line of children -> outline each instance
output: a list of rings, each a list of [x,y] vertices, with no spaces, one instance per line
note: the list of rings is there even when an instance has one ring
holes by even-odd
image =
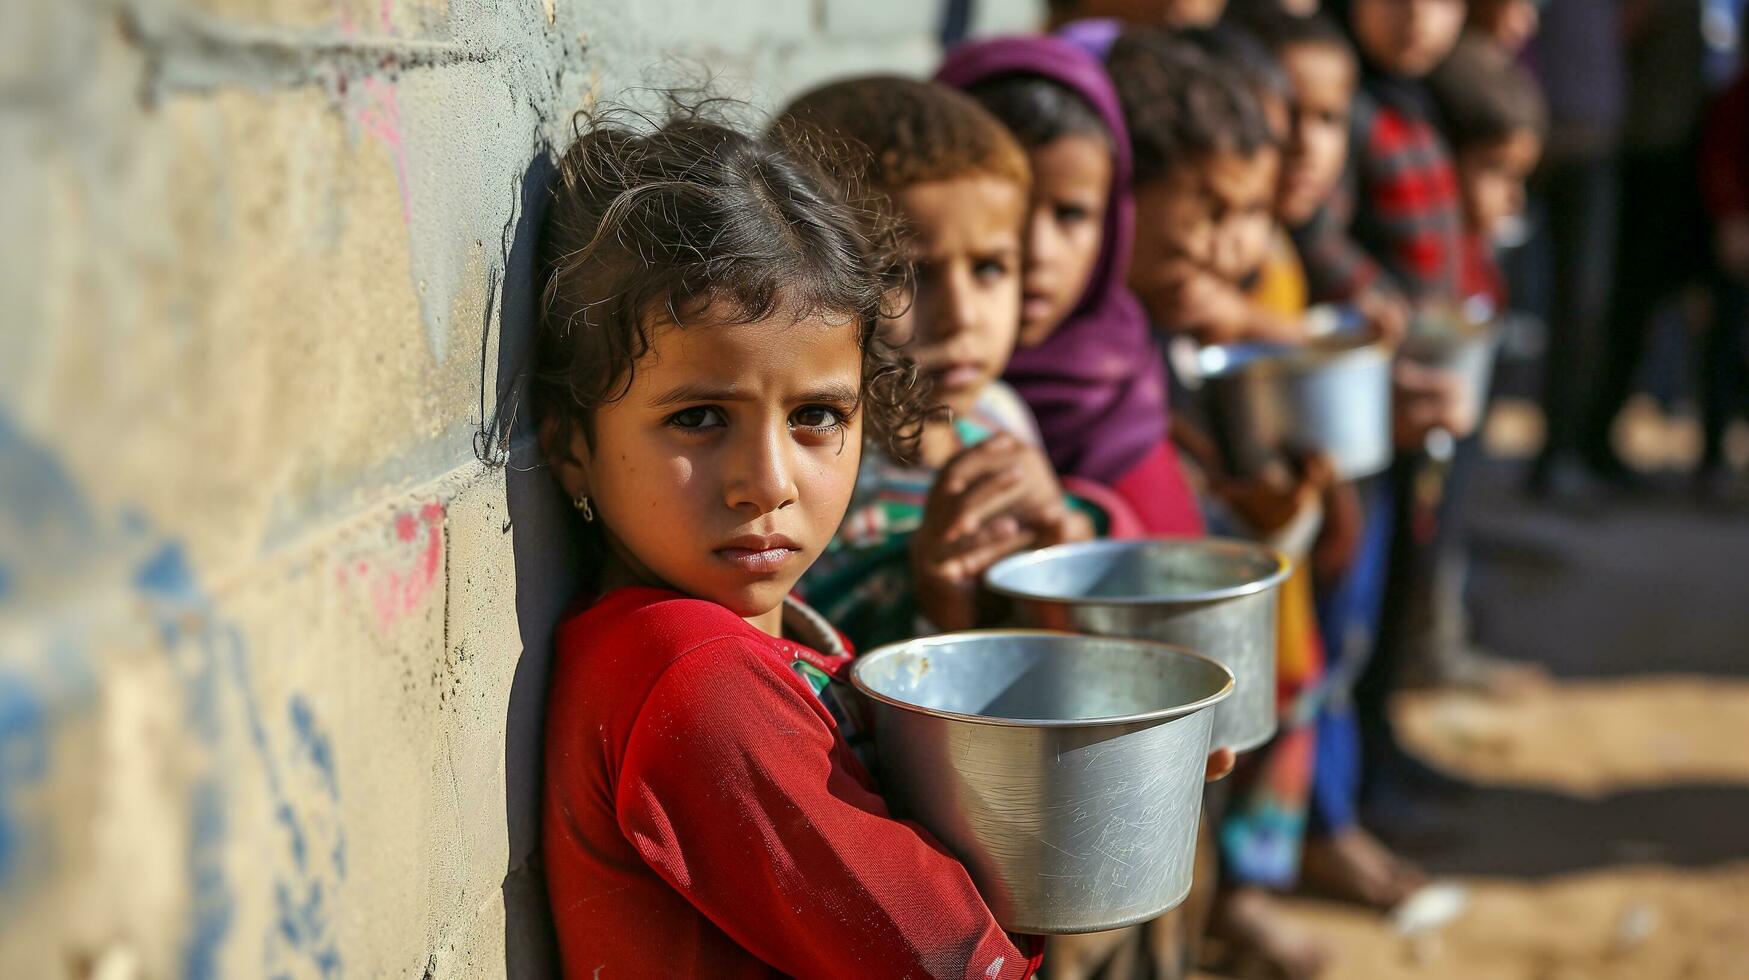
[[[1419,81],[1445,57],[1445,14],[1463,0],[1350,0],[1345,26],[1248,2],[1237,26],[1204,31],[1225,4],[1216,3],[1109,4],[1108,14],[1157,26],[1069,24],[1064,37],[984,41],[950,53],[935,83],[879,75],[827,84],[793,101],[762,136],[685,109],[657,124],[598,118],[567,152],[543,234],[542,330],[531,386],[545,453],[596,561],[593,589],[561,626],[548,715],[543,843],[566,975],[1026,977],[1044,964],[1053,976],[1122,975],[1144,958],[1158,975],[1181,975],[1196,946],[1163,941],[1126,961],[1111,944],[1041,943],[1001,932],[961,865],[922,828],[891,816],[865,763],[856,710],[840,684],[853,647],[988,623],[977,582],[988,565],[1020,550],[1102,535],[1248,534],[1288,550],[1297,568],[1283,596],[1278,662],[1281,733],[1214,798],[1223,881],[1209,927],[1232,948],[1289,977],[1317,976],[1329,957],[1317,940],[1288,926],[1267,894],[1307,875],[1354,898],[1387,907],[1421,881],[1357,824],[1358,752],[1346,698],[1377,631],[1396,501],[1385,489],[1341,486],[1317,457],[1240,479],[1170,402],[1162,338],[1296,342],[1311,334],[1310,301],[1340,299],[1388,335],[1406,321],[1402,297],[1452,293],[1487,278],[1483,232],[1507,209],[1528,158],[1519,136],[1477,123],[1452,165]],[[1452,419],[1448,385],[1410,373],[1399,382],[1406,446]],[[1225,751],[1210,757],[1211,779],[1233,765]]]

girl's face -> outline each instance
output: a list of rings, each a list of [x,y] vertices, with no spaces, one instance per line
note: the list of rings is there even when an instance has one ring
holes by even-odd
[[[1033,174],[1032,198],[1027,219],[1021,310],[1018,343],[1025,348],[1038,345],[1057,329],[1085,293],[1100,255],[1112,176],[1111,150],[1103,140],[1087,135],[1066,135],[1031,151],[1029,158]]]
[[[1027,192],[1014,182],[994,176],[976,175],[915,184],[893,195],[911,230],[916,279],[911,319],[914,331],[904,350],[932,380],[935,400],[961,416],[970,412],[984,388],[1001,374],[1014,348],[1020,318],[1022,229]]]
[[[1353,0],[1350,18],[1356,41],[1367,59],[1389,73],[1412,78],[1423,77],[1439,65],[1455,45],[1464,24],[1466,13],[1466,0]]]
[[[847,317],[786,315],[741,325],[711,322],[708,309],[682,327],[668,321],[654,329],[651,349],[637,363],[626,396],[596,410],[593,447],[574,426],[567,459],[554,452],[556,473],[571,498],[587,493],[611,553],[611,578],[662,586],[719,604],[776,636],[784,597],[830,541],[846,511],[857,473],[863,434],[859,412],[862,360],[855,323]]]
[[[1294,90],[1277,199],[1277,214],[1283,223],[1295,228],[1308,222],[1334,190],[1341,176],[1347,158],[1349,115],[1356,82],[1356,68],[1347,52],[1331,44],[1307,43],[1286,46],[1279,56]]]

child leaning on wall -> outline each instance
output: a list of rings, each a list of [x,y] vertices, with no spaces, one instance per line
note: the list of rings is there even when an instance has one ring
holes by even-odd
[[[1168,434],[1167,381],[1163,361],[1143,308],[1126,283],[1135,224],[1129,141],[1115,91],[1098,60],[1058,38],[1001,38],[964,45],[952,51],[937,74],[942,82],[966,90],[1006,126],[1026,150],[1033,175],[1023,259],[1021,320],[1017,348],[1003,375],[1037,417],[1045,445],[1058,472],[1092,480],[1115,490],[1134,511],[1146,534],[1193,535],[1202,533],[1201,517]]]
[[[902,433],[919,415],[911,373],[875,335],[891,284],[854,211],[810,164],[762,139],[680,109],[665,123],[636,126],[598,118],[565,153],[542,235],[542,314],[531,387],[548,465],[577,509],[596,563],[594,590],[559,627],[546,726],[543,833],[550,896],[566,975],[687,977],[1027,977],[1037,965],[997,925],[962,866],[918,826],[893,819],[847,742],[854,730],[838,694],[849,655],[840,635],[787,593],[828,544],[852,496],[865,436],[907,452]]]
[[[862,646],[979,625],[978,582],[987,567],[1018,550],[1089,538],[1109,516],[1109,507],[1092,512],[1067,498],[1026,404],[999,378],[1009,362],[1021,323],[1022,237],[1031,180],[1026,155],[999,123],[966,95],[944,86],[886,75],[834,82],[801,96],[779,116],[777,131],[827,146],[833,168],[866,186],[870,213],[888,212],[899,222],[915,274],[909,307],[884,329],[931,382],[934,411],[923,428],[915,459],[868,453],[847,518],[824,558],[802,582],[803,593]]]

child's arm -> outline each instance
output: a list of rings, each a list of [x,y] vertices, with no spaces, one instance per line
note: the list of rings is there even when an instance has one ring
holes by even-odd
[[[883,801],[834,760],[839,745],[812,696],[797,679],[741,640],[724,640],[690,653],[666,672],[647,700],[629,739],[619,777],[616,808],[621,829],[650,866],[735,941],[780,971],[798,977],[1025,977],[1030,963],[996,924],[961,865],[915,828],[890,817]]]
[[[1351,305],[1359,309],[1371,327],[1382,339],[1394,344],[1406,333],[1409,316],[1407,304],[1381,268],[1350,235],[1345,209],[1333,202],[1325,206],[1306,226],[1291,233],[1306,273],[1309,296],[1313,302]]]

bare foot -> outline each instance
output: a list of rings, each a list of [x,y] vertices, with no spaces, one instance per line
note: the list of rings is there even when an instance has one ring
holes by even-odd
[[[1330,947],[1291,921],[1274,897],[1265,890],[1254,886],[1241,886],[1221,896],[1212,928],[1230,947],[1236,971],[1245,976],[1263,976],[1300,980],[1315,980],[1329,965],[1334,954]]]
[[[1328,837],[1315,837],[1307,840],[1303,860],[1303,876],[1308,888],[1382,910],[1395,906],[1426,883],[1426,877],[1417,867],[1398,856],[1371,834],[1356,825]]]

